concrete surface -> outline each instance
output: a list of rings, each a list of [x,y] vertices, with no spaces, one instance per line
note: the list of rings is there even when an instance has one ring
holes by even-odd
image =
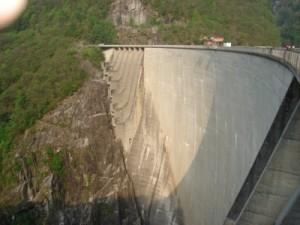
[[[296,225],[300,224],[300,196],[298,191],[298,196],[295,200],[291,209],[290,208],[288,213],[280,225]]]
[[[127,168],[133,182],[141,214],[144,218],[146,224],[222,225],[265,139],[294,75],[287,67],[273,60],[249,54],[219,51],[191,49],[153,48],[135,48],[110,49],[105,52],[112,101],[111,106],[116,137],[123,143]]]
[[[246,225],[250,224],[255,225],[273,225],[275,222],[278,216],[287,204],[290,198],[300,185],[300,130],[300,105],[299,105],[286,132],[283,137],[271,162],[268,166],[264,174],[240,219],[237,225]]]

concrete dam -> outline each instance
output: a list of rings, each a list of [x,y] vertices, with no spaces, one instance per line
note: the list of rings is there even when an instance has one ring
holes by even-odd
[[[103,68],[106,80],[109,85],[110,108],[115,135],[122,145],[126,168],[134,189],[136,206],[143,225],[221,225],[225,224],[250,225],[300,224],[299,190],[300,184],[300,97],[299,75],[300,59],[299,53],[266,48],[209,49],[178,46],[169,47],[163,46],[99,46],[104,49],[105,61]]]

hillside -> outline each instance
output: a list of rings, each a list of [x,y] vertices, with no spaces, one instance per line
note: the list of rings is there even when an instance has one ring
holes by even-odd
[[[277,22],[281,29],[282,42],[287,44],[300,46],[300,1],[298,0],[275,0],[277,1],[273,1],[274,12],[275,12],[277,18]]]
[[[39,141],[37,148],[31,145],[35,142],[26,143],[23,139],[25,130],[33,126],[48,112],[55,109],[60,102],[68,96],[73,95],[87,80],[94,79],[94,69],[85,66],[86,60],[90,61],[95,68],[99,68],[102,57],[100,50],[81,47],[86,43],[93,43],[97,41],[114,42],[116,34],[113,24],[105,20],[111,1],[99,1],[95,0],[87,1],[75,1],[32,0],[22,16],[11,26],[0,33],[0,167],[0,224],[6,225],[11,224],[17,225],[41,224],[39,211],[35,208],[32,215],[31,205],[27,205],[28,200],[33,200],[39,204],[56,201],[64,202],[63,194],[72,192],[77,197],[77,201],[83,202],[85,198],[73,191],[65,192],[63,187],[67,187],[67,181],[62,180],[78,169],[66,163],[65,150],[63,154],[56,152],[62,148],[69,149],[71,145],[65,144],[66,136],[58,148],[58,140],[53,143],[49,142],[51,134],[47,135],[46,141]],[[97,90],[91,93],[104,95],[99,103],[102,108],[106,100],[105,85],[97,85]],[[101,122],[107,139],[112,136],[109,132],[110,121],[108,117]],[[66,128],[62,128],[66,121],[64,116],[60,123],[62,132],[66,134]],[[50,213],[54,213],[59,209],[55,203],[50,209]],[[28,138],[40,132],[33,127]],[[108,141],[107,145],[100,143],[105,151],[112,143]],[[78,177],[82,177],[85,170],[81,168]],[[115,165],[121,170],[118,165],[122,161],[116,159]],[[16,220],[11,222],[11,214],[16,215]],[[88,165],[82,158],[80,166]],[[20,208],[26,213],[18,215]],[[84,93],[83,99],[87,94],[92,98],[93,94]],[[79,118],[72,114],[71,119]],[[88,90],[92,91],[91,86],[87,86]],[[74,198],[69,196],[75,205]],[[51,128],[44,129],[53,132]],[[72,101],[75,105],[77,98]],[[89,104],[96,105],[89,100]],[[93,185],[98,188],[99,183]],[[55,221],[55,214],[51,216]],[[98,152],[101,148],[95,147]],[[87,196],[82,190],[81,194]],[[95,202],[95,208],[99,206]],[[73,169],[67,170],[70,166]],[[79,157],[89,157],[84,155]],[[74,210],[78,210],[75,206]],[[48,220],[47,224],[51,224]]]
[[[123,42],[134,42],[136,38],[140,42],[176,44],[201,44],[202,37],[217,35],[224,36],[226,40],[231,42],[236,45],[273,45],[275,46],[280,44],[280,37],[279,30],[276,26],[274,17],[271,8],[271,4],[269,0],[246,1],[236,0],[189,0],[185,1],[175,0],[143,0],[146,9],[148,9],[148,14],[146,10],[147,21],[141,26],[134,26],[135,18],[129,22],[129,25],[136,28],[133,34],[132,29],[127,29],[121,37]]]
[[[85,53],[78,51],[79,40],[90,42],[100,41],[111,42],[115,41],[115,33],[113,25],[105,20],[106,15],[109,7],[109,1],[78,1],[75,5],[73,1],[40,1],[36,0],[30,2],[29,6],[19,20],[5,31],[0,34],[0,149],[1,153],[0,164],[0,168],[6,152],[8,152],[16,136],[25,131],[25,129],[31,126],[48,111],[54,108],[58,102],[78,89],[86,77],[86,73],[80,68],[80,59],[87,57],[94,57],[97,61],[101,60],[101,54],[95,50],[85,50]]]

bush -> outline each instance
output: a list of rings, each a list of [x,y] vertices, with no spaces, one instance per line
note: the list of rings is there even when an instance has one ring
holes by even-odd
[[[48,147],[47,150],[48,160],[48,164],[51,171],[52,172],[58,175],[62,175],[63,173],[64,167],[62,154],[59,152],[60,153],[55,153],[51,147]]]
[[[86,48],[84,49],[82,54],[84,59],[85,59],[91,62],[94,66],[99,67],[100,65],[100,61],[101,63],[104,59],[104,57],[101,49],[100,48],[96,48],[92,47],[94,48]]]
[[[116,31],[114,26],[111,22],[105,21],[104,20],[96,23],[92,26],[91,31],[89,37],[89,41],[92,43],[111,43],[115,42],[116,38]]]

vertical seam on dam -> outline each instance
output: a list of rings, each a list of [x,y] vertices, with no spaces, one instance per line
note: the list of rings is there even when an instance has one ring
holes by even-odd
[[[159,169],[157,179],[156,177],[156,181],[152,192],[149,208],[147,218],[147,224],[144,225],[151,225],[149,224],[148,224],[150,220],[151,210],[152,212],[152,207],[155,195],[156,190],[157,192],[157,188],[159,180],[159,179],[161,175],[162,168],[164,159],[165,159],[164,157],[166,153],[165,146],[164,149],[163,153],[161,157]]]
[[[130,174],[128,171],[125,159],[124,152],[122,145],[121,146],[120,150],[121,152],[122,160],[126,174],[128,178],[131,185],[131,186],[133,193],[134,200],[137,211],[138,216],[139,216],[141,223],[141,225],[145,225],[144,221],[139,204],[138,203],[138,202],[135,189],[134,184],[134,183]]]

